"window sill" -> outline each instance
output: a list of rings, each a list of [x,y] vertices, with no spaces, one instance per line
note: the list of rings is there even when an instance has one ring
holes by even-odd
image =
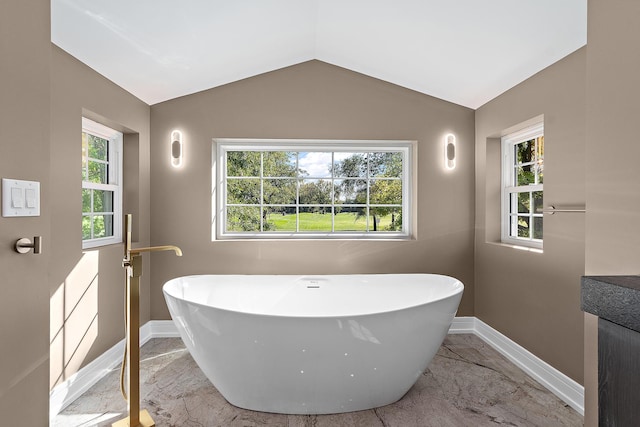
[[[95,241],[89,241],[87,242],[83,241],[82,246],[82,250],[93,250],[105,248],[109,246],[118,245],[123,243],[121,238],[110,238],[105,240]]]
[[[502,242],[485,242],[486,244],[503,247],[518,250],[525,252],[537,253],[538,254],[543,254],[543,248],[532,247],[528,246],[514,244],[510,243]]]
[[[311,241],[316,242],[324,241],[355,242],[398,242],[415,241],[416,237],[403,235],[385,236],[357,237],[326,235],[301,235],[293,237],[289,236],[250,236],[228,235],[226,236],[220,236],[212,238],[212,242],[239,242],[243,241],[258,242],[262,241],[267,242],[288,242],[303,241],[307,242]]]

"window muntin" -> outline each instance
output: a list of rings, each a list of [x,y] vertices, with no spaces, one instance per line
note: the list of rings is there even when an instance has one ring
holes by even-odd
[[[543,238],[543,192],[544,170],[544,132],[543,123],[539,123],[523,130],[506,136],[502,140],[503,162],[503,174],[502,241],[506,243],[542,248]]]
[[[122,157],[122,133],[90,120],[83,117],[82,122],[82,232],[83,248],[88,248],[121,242],[121,228],[122,206],[121,197],[122,175],[121,171]]]
[[[217,238],[404,238],[410,237],[409,199],[411,176],[411,141],[352,141],[230,140],[216,140],[216,154],[219,186]]]

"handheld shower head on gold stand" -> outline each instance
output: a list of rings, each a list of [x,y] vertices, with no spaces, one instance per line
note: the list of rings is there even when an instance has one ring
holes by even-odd
[[[129,405],[129,416],[114,423],[112,427],[151,427],[156,426],[147,410],[140,410],[139,369],[140,358],[139,329],[140,315],[139,311],[140,291],[140,276],[142,276],[142,252],[174,251],[177,256],[182,256],[182,251],[176,246],[171,245],[136,248],[131,248],[131,230],[132,214],[127,214],[125,218],[125,238],[123,266],[126,271],[127,310],[126,325],[127,329],[126,338],[126,345],[121,374],[121,387]],[[128,375],[129,383],[128,391],[124,393],[124,372],[126,359],[128,362]]]

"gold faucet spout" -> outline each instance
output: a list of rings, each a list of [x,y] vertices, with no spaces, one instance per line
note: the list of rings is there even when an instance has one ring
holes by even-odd
[[[144,252],[168,251],[173,250],[177,256],[182,256],[182,252],[180,248],[176,246],[172,245],[166,245],[162,246],[158,246],[138,248],[133,248],[128,251],[132,256],[136,256]]]

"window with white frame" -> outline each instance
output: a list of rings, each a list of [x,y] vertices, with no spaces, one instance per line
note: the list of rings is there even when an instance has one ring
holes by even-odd
[[[123,136],[120,132],[83,117],[82,122],[82,232],[83,248],[88,248],[122,242],[121,226],[122,208],[122,146]]]
[[[414,143],[407,141],[360,141],[215,139],[214,143],[217,187],[217,200],[215,237],[219,239],[267,238],[410,238],[411,212],[410,199],[412,180],[411,159]]]
[[[544,128],[543,121],[519,131],[502,137],[503,164],[502,169],[503,180],[502,193],[502,241],[506,243],[537,248],[542,248],[543,238],[543,188],[544,166]]]

